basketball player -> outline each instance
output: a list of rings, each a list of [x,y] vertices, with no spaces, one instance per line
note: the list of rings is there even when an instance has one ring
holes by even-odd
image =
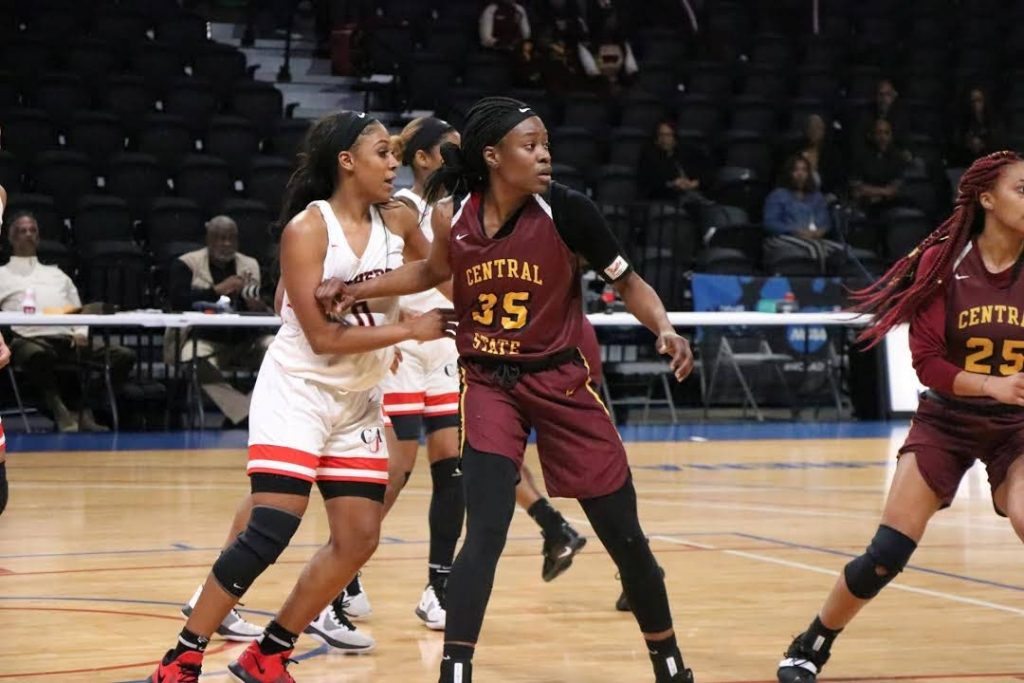
[[[453,276],[462,382],[462,466],[468,515],[466,539],[455,562],[449,584],[441,683],[471,683],[472,658],[515,503],[515,488],[530,427],[536,430],[545,482],[552,495],[578,498],[596,533],[615,562],[649,650],[657,683],[693,681],[676,643],[665,584],[638,520],[635,494],[623,444],[605,408],[591,387],[585,362],[578,351],[582,315],[579,254],[616,287],[629,310],[657,335],[657,351],[671,356],[671,368],[679,381],[693,369],[689,344],[675,332],[656,293],[630,267],[598,209],[584,196],[552,181],[548,136],[542,120],[523,102],[497,97],[480,100],[469,112],[461,147],[443,144],[444,166],[429,179],[425,199],[435,201],[449,188],[453,198],[439,202],[433,213],[434,240],[428,260],[410,263],[376,280],[346,286],[336,280],[322,284],[317,298],[334,302],[330,310],[343,310],[352,301],[424,291]]]
[[[335,277],[351,282],[374,278],[398,265],[405,240],[426,245],[414,218],[403,205],[391,210],[377,208],[389,200],[398,163],[391,152],[389,135],[382,124],[363,113],[342,112],[324,117],[309,130],[297,168],[286,187],[285,214],[294,216],[284,229],[281,242],[281,272],[284,283],[283,324],[264,358],[253,394],[248,466],[254,505],[245,529],[219,557],[174,648],[168,652],[149,680],[155,683],[196,681],[201,671],[203,652],[211,634],[261,573],[281,555],[299,526],[315,481],[324,499],[331,537],[307,564],[287,600],[258,641],[252,643],[228,669],[234,678],[245,683],[282,683],[293,680],[285,668],[298,636],[355,574],[377,547],[387,475],[387,452],[381,433],[378,384],[394,359],[393,344],[412,338],[429,341],[446,334],[446,316],[436,309],[409,321],[397,322],[397,299],[356,303],[340,324],[327,319],[313,295],[320,280]]]
[[[3,429],[2,420],[0,420],[0,514],[1,516],[7,506],[9,488],[6,473],[6,438]],[[2,334],[0,334],[0,369],[4,368],[10,361],[11,356],[10,351],[3,338]],[[5,189],[0,185],[0,225],[2,225],[3,217],[3,210],[7,203],[7,194]]]
[[[909,321],[913,364],[927,391],[923,394],[900,455],[879,526],[865,553],[847,564],[809,629],[795,638],[778,667],[778,680],[784,683],[814,683],[828,659],[834,640],[858,612],[905,568],[934,513],[951,504],[962,478],[978,458],[986,465],[996,513],[1008,517],[1018,536],[1024,541],[1024,419],[1024,281],[1020,278],[1024,257],[1024,160],[1014,152],[997,152],[976,160],[961,177],[953,214],[870,288],[855,293],[860,309],[877,317],[861,338],[874,345],[895,325]]]
[[[384,504],[386,515],[409,479],[414,466],[421,430],[427,434],[427,454],[431,469],[432,493],[429,514],[430,542],[427,583],[415,613],[430,630],[445,629],[445,590],[466,508],[458,464],[458,403],[459,395],[458,352],[454,340],[443,338],[430,343],[406,342],[399,346],[403,360],[394,374],[389,374],[382,383],[385,432],[389,451],[389,483]],[[459,132],[448,123],[433,117],[418,117],[391,140],[395,156],[413,170],[414,187],[397,191],[394,197],[407,203],[420,217],[420,227],[428,240],[434,239],[430,221],[432,207],[423,199],[427,178],[443,164],[439,150],[442,143],[460,144]],[[574,557],[587,541],[579,535],[540,493],[526,467],[516,492],[519,503],[541,527],[544,536],[542,578],[551,581],[570,567]],[[451,283],[446,281],[442,288],[403,297],[400,301],[401,308],[414,314],[450,305]]]

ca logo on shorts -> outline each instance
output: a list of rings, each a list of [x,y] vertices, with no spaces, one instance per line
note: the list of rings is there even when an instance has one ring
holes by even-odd
[[[367,428],[362,431],[361,435],[361,439],[370,449],[371,453],[378,453],[383,442],[380,428]]]
[[[454,377],[458,376],[458,371],[456,363],[450,363],[445,365],[443,369],[444,373],[448,377]]]

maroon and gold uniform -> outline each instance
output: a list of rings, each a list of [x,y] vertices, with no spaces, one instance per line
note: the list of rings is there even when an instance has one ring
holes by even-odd
[[[954,396],[953,381],[960,371],[1003,377],[1024,371],[1024,282],[1020,277],[1020,263],[999,273],[988,272],[975,245],[971,241],[955,261],[952,275],[932,300],[913,317],[910,327],[910,342],[914,366],[922,383],[930,389],[921,399],[907,439],[899,453],[914,452],[923,478],[947,506],[951,503],[961,479],[977,458],[985,463],[993,492],[1003,482],[1010,464],[1024,452],[1024,408],[1002,404],[991,399]],[[937,249],[922,254],[917,277],[935,277],[933,270]]]
[[[453,301],[459,321],[457,340],[463,377],[462,414],[463,437],[475,450],[503,455],[520,464],[531,427],[535,429],[546,485],[551,495],[582,498],[604,495],[621,488],[629,474],[624,448],[616,430],[592,386],[579,350],[583,333],[582,297],[578,256],[582,256],[610,283],[624,277],[631,269],[597,208],[585,196],[555,183],[546,196],[535,195],[491,238],[483,230],[481,194],[476,193],[457,199],[448,248],[453,279]]]

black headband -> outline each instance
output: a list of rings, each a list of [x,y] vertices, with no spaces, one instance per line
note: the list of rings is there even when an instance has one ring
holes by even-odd
[[[498,144],[505,135],[523,121],[537,115],[530,107],[524,104],[520,107],[511,108],[501,114],[499,118],[490,126],[488,132],[491,134],[483,142],[483,146],[492,146]]]
[[[429,150],[438,144],[445,135],[454,130],[453,126],[445,121],[434,117],[430,117],[424,120],[404,149],[402,160],[403,165],[409,166],[418,150]]]
[[[341,150],[349,150],[353,146],[360,135],[366,127],[374,123],[378,120],[361,112],[355,112],[349,111],[341,114],[337,136],[337,148]]]

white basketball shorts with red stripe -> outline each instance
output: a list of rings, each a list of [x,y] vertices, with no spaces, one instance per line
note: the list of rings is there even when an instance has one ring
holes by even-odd
[[[247,474],[266,473],[287,476],[311,482],[335,481],[388,484],[388,451],[382,434],[380,392],[377,388],[361,392],[344,392],[287,374],[268,353],[261,366],[251,401]]]
[[[408,341],[398,345],[403,358],[396,373],[389,373],[380,385],[383,393],[384,424],[390,426],[390,418],[396,416],[422,416],[426,418],[459,414],[459,389],[458,352],[454,340],[445,338],[428,342]]]

